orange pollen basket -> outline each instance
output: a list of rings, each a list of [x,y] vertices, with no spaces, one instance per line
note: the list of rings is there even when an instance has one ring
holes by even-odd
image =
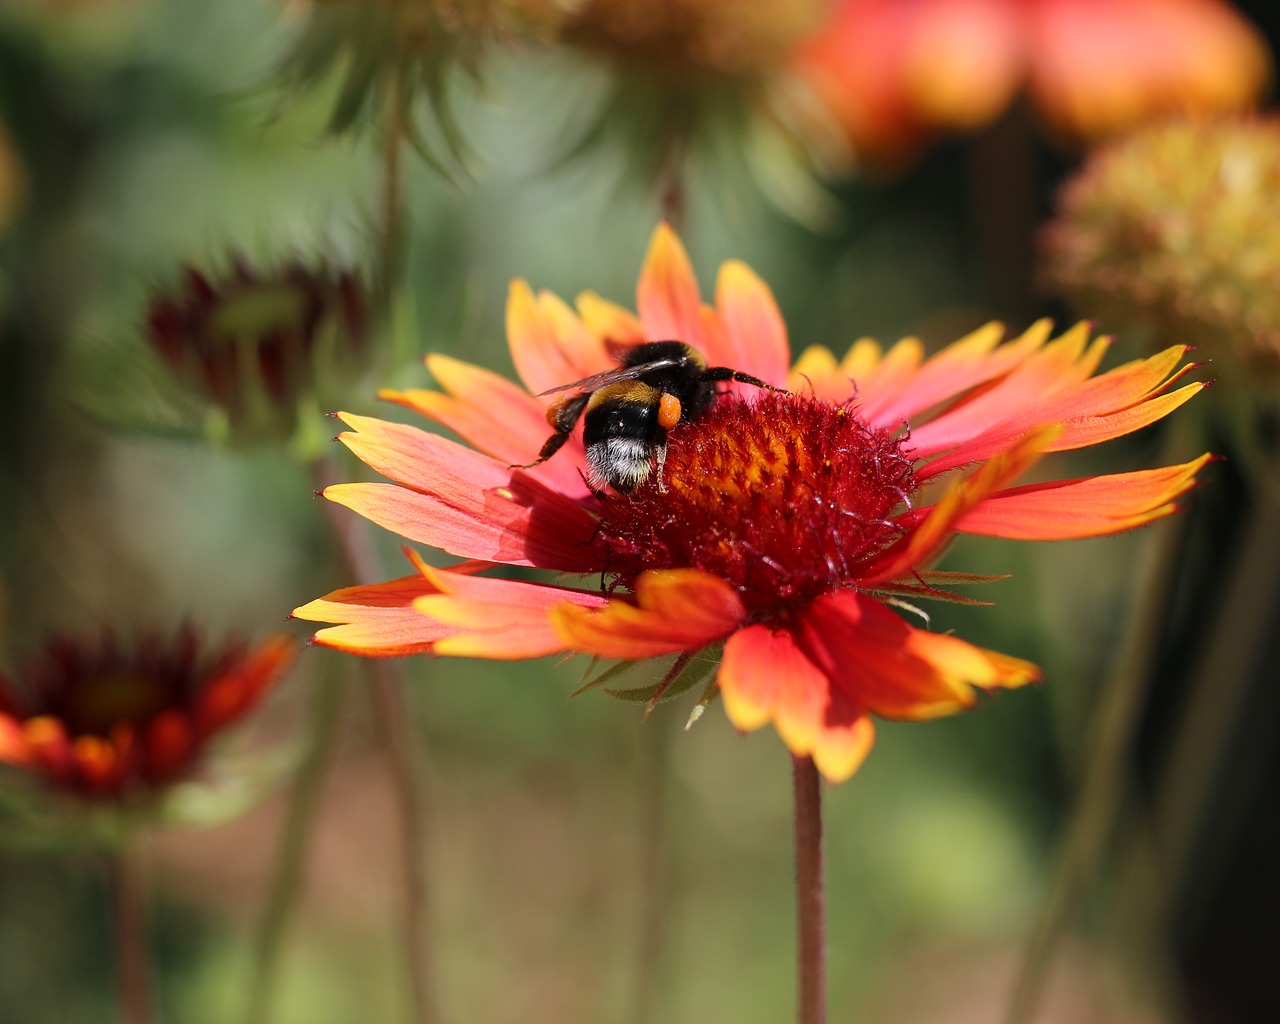
[[[905,438],[867,427],[853,407],[797,395],[767,393],[751,404],[735,396],[720,397],[710,411],[670,433],[661,487],[654,477],[629,494],[601,495],[601,535],[609,551],[606,574],[619,584],[631,587],[645,570],[697,567],[732,584],[755,619],[769,619],[833,590],[856,586],[866,562],[903,535],[895,516],[908,509],[915,486],[911,461],[902,451]]]

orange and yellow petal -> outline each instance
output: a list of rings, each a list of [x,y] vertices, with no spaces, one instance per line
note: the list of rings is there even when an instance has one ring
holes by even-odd
[[[722,579],[693,568],[643,572],[635,583],[635,602],[614,598],[598,609],[587,609],[575,604],[564,604],[551,610],[551,621],[567,648],[604,657],[635,660],[678,652],[697,650],[732,633],[747,614],[736,592]]]
[[[978,438],[1012,434],[1052,420],[1051,403],[1065,395],[1070,397],[1087,380],[1106,350],[1109,340],[1099,338],[1090,344],[1088,324],[1076,325],[1019,361],[1009,372],[967,395],[929,422],[912,427],[912,445],[917,458],[927,458],[939,452],[953,451]],[[1041,321],[1037,328],[1048,329],[1048,322]]]
[[[1073,450],[1102,443],[1139,430],[1167,416],[1209,386],[1209,382],[1193,382],[1171,392],[1146,399],[1130,407],[1099,414],[1070,415],[1061,418],[1062,432],[1051,447],[1053,451]]]
[[[805,349],[796,360],[788,374],[787,387],[790,391],[839,404],[853,395],[853,385],[849,377],[843,373],[833,353],[824,346],[814,345]]]
[[[1207,454],[1185,464],[1157,469],[1028,485],[993,494],[958,520],[954,529],[960,532],[1022,540],[1062,540],[1101,536],[1133,529],[1173,513],[1177,508],[1174,500],[1193,486],[1195,476],[1212,458]]]
[[[432,625],[412,607],[417,598],[439,592],[437,586],[420,573],[380,583],[343,588],[295,609],[292,614],[294,618],[336,624],[317,631],[313,639],[316,644],[367,657],[392,657],[429,653],[434,643],[456,631]]]
[[[617,304],[604,299],[592,291],[585,291],[577,296],[575,304],[579,315],[585,327],[601,341],[607,349],[613,346],[630,346],[648,340],[641,322],[634,314]]]
[[[422,389],[380,391],[378,397],[394,402],[452,430],[473,447],[510,466],[533,462],[551,430],[546,419],[547,400],[539,400],[506,378],[485,369],[445,356],[432,354],[425,361],[444,392]],[[531,468],[528,472],[554,490],[584,497],[588,492],[581,478],[582,457],[580,440],[570,439],[557,458]]]
[[[975,688],[985,690],[1016,687],[1040,678],[1039,668],[1028,662],[969,644],[955,637],[913,627],[874,598],[852,591],[840,591],[815,600],[794,628],[804,653],[861,707],[886,719],[920,720],[951,714],[972,706],[976,699]]]
[[[915,376],[925,353],[923,344],[917,338],[909,337],[898,341],[859,375],[849,374],[855,383],[860,415],[871,425],[878,426],[883,422],[877,412],[894,401]],[[865,347],[854,359],[864,359],[873,351]],[[890,425],[897,427],[901,422]]]
[[[912,430],[912,443],[917,459],[938,455],[916,473],[920,481],[992,455],[1029,431],[1054,422],[1062,428],[1049,451],[1071,450],[1123,436],[1163,418],[1208,385],[1197,381],[1171,392],[1166,389],[1193,367],[1177,365],[1186,349],[1178,347],[1120,367],[1096,377],[1089,377],[1107,347],[1103,338],[1086,345],[1087,327],[1079,324],[1004,377],[930,421]]]
[[[986,324],[930,357],[891,394],[879,396],[873,409],[863,409],[863,414],[873,424],[891,428],[946,401],[1007,374],[1024,359],[1042,347],[1051,334],[1052,326],[1047,319],[1035,323],[1016,339],[1000,346],[1004,326],[994,322]]]
[[[342,418],[355,432],[344,432],[338,438],[370,467],[405,486],[373,483],[336,484],[324,489],[323,496],[408,539],[438,548],[459,557],[585,573],[599,569],[595,521],[580,504],[529,476],[442,437],[404,425],[343,413]]]
[[[821,773],[832,782],[844,781],[856,771],[872,746],[875,729],[863,709],[832,683],[829,677],[805,655],[790,632],[755,624],[733,634],[726,643],[717,679],[727,716],[736,727],[747,732],[772,722],[793,756],[810,756]]]
[[[646,337],[650,340],[679,340],[700,350],[705,348],[702,324],[702,307],[699,288],[688,254],[672,228],[664,222],[654,231],[637,288],[637,307]]]
[[[429,627],[427,620],[412,607],[417,598],[440,593],[439,580],[458,575],[471,575],[493,567],[489,562],[467,562],[440,569],[431,569],[417,553],[406,549],[406,554],[418,570],[414,574],[384,582],[342,588],[294,610],[291,617],[312,621],[335,623],[334,627],[317,631],[313,643],[365,656],[398,656],[430,653],[435,642],[452,635],[456,630],[438,625]]]
[[[606,605],[609,599],[601,594],[539,583],[452,574],[424,567],[424,575],[436,585],[438,592],[415,599],[413,609],[430,624],[430,628],[450,631],[432,645],[432,653],[442,656],[469,657],[502,660],[518,660],[562,652],[568,646],[554,624],[554,617],[564,606],[591,612]]]
[[[506,313],[506,331],[512,359],[518,375],[529,391],[535,395],[594,374],[608,366],[610,359],[602,341],[590,332],[563,302],[546,292],[536,295],[525,281],[515,280],[510,287]]]
[[[860,586],[873,587],[876,583],[892,581],[924,566],[939,553],[954,535],[957,523],[984,501],[1019,477],[1047,451],[1060,430],[1051,425],[1025,435],[1013,445],[998,452],[968,477],[953,482],[940,500],[932,507],[915,510],[909,517],[916,524],[901,542],[888,549],[860,578]]]
[[[716,307],[724,327],[724,344],[704,354],[713,365],[728,366],[778,386],[785,386],[790,360],[790,349],[785,325],[773,294],[766,284],[744,263],[734,260],[722,265],[717,281]]]

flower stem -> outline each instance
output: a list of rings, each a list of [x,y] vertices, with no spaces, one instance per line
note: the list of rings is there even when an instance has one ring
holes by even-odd
[[[665,943],[670,905],[667,804],[667,792],[670,752],[669,732],[664,721],[648,721],[640,732],[639,782],[640,790],[637,799],[639,815],[639,868],[637,873],[640,902],[635,994],[632,1003],[631,1024],[647,1024],[654,1019],[655,996]]]
[[[1128,790],[1127,763],[1160,647],[1188,527],[1185,515],[1158,522],[1139,574],[1142,584],[1127,634],[1129,639],[1103,687],[1079,786],[1049,883],[1049,889],[1027,943],[1004,1019],[1007,1024],[1028,1024],[1033,1019],[1047,983],[1054,954],[1089,883],[1094,876]],[[1169,464],[1189,441],[1183,432],[1170,430],[1158,464]]]
[[[1159,909],[1166,915],[1173,913],[1172,901],[1203,879],[1189,876],[1216,791],[1221,792],[1221,773],[1233,743],[1237,742],[1251,688],[1261,678],[1271,683],[1273,669],[1261,667],[1274,647],[1274,600],[1280,592],[1280,502],[1269,489],[1258,487],[1252,496],[1253,506],[1239,528],[1236,553],[1218,589],[1218,605],[1209,616],[1205,637],[1190,666],[1186,702],[1160,764],[1154,804],[1154,829],[1163,871],[1164,896],[1171,903]],[[1271,454],[1271,472],[1280,471],[1280,453]],[[1232,788],[1232,798],[1240,799],[1237,786]]]
[[[374,714],[392,777],[399,811],[401,833],[404,941],[416,1022],[434,1021],[431,946],[429,935],[428,845],[425,813],[426,799],[425,767],[418,748],[421,741],[413,727],[416,719],[410,697],[396,663],[382,659],[364,659],[363,665],[369,679]],[[323,505],[345,569],[352,579],[363,581],[377,580],[382,574],[379,560],[362,522],[327,500]],[[313,470],[322,483],[333,476],[325,459],[313,462]]]
[[[825,905],[820,782],[818,772],[811,757],[793,757],[793,776],[798,926],[798,1024],[824,1024],[826,1017],[825,966]]]
[[[1132,631],[1137,640],[1132,646],[1127,667],[1102,696],[1093,744],[1049,884],[1049,889],[1026,946],[1005,1018],[1006,1024],[1029,1024],[1041,1000],[1055,953],[1101,857],[1126,792],[1125,763],[1145,698],[1154,649],[1143,640],[1158,634],[1158,622],[1171,589],[1175,558],[1158,556],[1175,548],[1182,531],[1178,522],[1160,523],[1162,534],[1155,546],[1160,563],[1149,577],[1139,622]]]
[[[309,730],[309,746],[297,770],[290,796],[288,811],[267,904],[254,943],[254,959],[245,1024],[265,1024],[272,1019],[271,1004],[283,945],[303,888],[306,854],[313,832],[316,811],[325,775],[330,763],[343,695],[341,681],[331,672],[320,680],[313,694]]]
[[[373,693],[374,709],[392,777],[400,812],[402,861],[404,888],[404,924],[416,1020],[422,1022],[437,1019],[433,1006],[432,961],[429,931],[429,895],[427,883],[428,844],[425,813],[426,797],[424,773],[413,727],[416,717],[402,679],[394,678],[389,663],[369,659],[366,666]]]
[[[143,875],[142,852],[135,837],[129,836],[116,853],[112,865],[113,917],[117,971],[117,990],[122,1024],[148,1024],[152,1020],[150,984],[146,937],[145,886]]]
[[[675,136],[669,138],[664,142],[658,165],[657,186],[657,195],[662,218],[677,232],[683,231],[688,211],[688,190],[685,172],[686,145],[677,132]]]
[[[406,90],[398,74],[392,74],[385,102],[381,163],[380,220],[381,261],[379,285],[384,299],[389,299],[399,279],[404,252],[406,230],[403,188],[403,151],[407,128],[408,103]]]

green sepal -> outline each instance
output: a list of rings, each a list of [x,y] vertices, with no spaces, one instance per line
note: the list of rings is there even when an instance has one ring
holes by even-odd
[[[570,694],[570,698],[576,697],[582,694],[602,687],[606,683],[637,667],[640,663],[633,661],[624,661],[618,662],[606,669],[599,675],[593,678],[587,678],[599,663],[599,659],[594,659],[584,675],[584,680],[576,690]]]
[[[614,689],[604,688],[604,692],[620,700],[631,703],[643,703],[650,708],[673,699],[704,683],[720,664],[719,644],[713,648],[705,649],[692,655],[682,667],[678,661],[670,673],[654,685],[633,689]],[[708,656],[708,650],[714,650],[714,654]]]

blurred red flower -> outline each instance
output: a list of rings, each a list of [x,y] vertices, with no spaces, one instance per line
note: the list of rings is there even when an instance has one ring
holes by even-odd
[[[48,643],[43,660],[12,679],[0,675],[0,761],[36,772],[63,789],[92,798],[119,798],[143,795],[185,775],[197,765],[208,741],[253,709],[268,692],[293,660],[293,642],[278,636],[252,648],[231,641],[212,651],[202,651],[195,631],[186,628],[170,641],[146,634],[127,647],[110,634],[97,643],[79,643],[59,638]]]

